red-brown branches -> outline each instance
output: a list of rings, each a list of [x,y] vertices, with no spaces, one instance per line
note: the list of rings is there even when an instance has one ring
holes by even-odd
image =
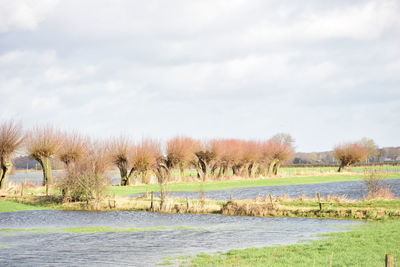
[[[183,170],[191,165],[195,161],[196,157],[195,153],[199,150],[200,146],[199,142],[191,138],[187,137],[175,137],[167,142],[167,159],[170,165],[174,168],[179,168],[182,177],[183,175]]]
[[[0,189],[7,187],[8,181],[8,174],[12,166],[12,155],[21,145],[23,141],[22,125],[18,124],[11,120],[0,124]]]
[[[291,160],[294,154],[294,149],[292,145],[292,141],[288,141],[284,139],[276,138],[272,138],[262,144],[260,155],[261,155],[260,161],[267,166],[267,173],[276,175],[281,164],[290,160]]]
[[[121,178],[121,185],[124,186],[129,185],[131,176],[134,170],[132,168],[132,155],[134,150],[134,146],[132,142],[127,137],[122,136],[112,139],[109,143],[108,148],[110,159],[118,168],[120,172]]]
[[[158,161],[161,156],[160,144],[156,141],[151,139],[144,139],[138,144],[134,147],[132,154],[132,166],[135,172],[141,174],[143,182],[147,182],[147,175],[149,171],[155,169]]]
[[[359,143],[346,143],[348,144],[343,144],[339,145],[334,148],[334,157],[341,162],[338,171],[339,172],[344,168],[345,168],[355,163],[363,161],[367,159],[368,155],[368,148],[363,145]]]
[[[59,131],[55,130],[55,128],[51,126],[47,126],[43,127],[36,127],[28,132],[26,142],[26,147],[31,157],[38,159],[45,157],[51,157],[58,152],[61,144],[61,136]]]
[[[101,143],[97,142],[87,145],[88,151],[87,155],[79,161],[74,164],[67,165],[67,167],[65,175],[59,184],[59,188],[60,188],[64,197],[74,201],[87,201],[88,203],[92,200],[100,200],[106,187],[109,183],[109,179],[105,176],[105,172],[109,164],[109,158],[107,154],[106,146]]]
[[[87,152],[89,143],[90,142],[88,138],[85,138],[80,135],[76,133],[67,134],[65,133],[61,135],[61,143],[60,148],[58,152],[58,156],[61,161],[67,165],[71,164],[69,163],[74,163],[82,159]]]

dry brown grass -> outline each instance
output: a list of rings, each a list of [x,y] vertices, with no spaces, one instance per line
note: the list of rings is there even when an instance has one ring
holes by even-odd
[[[325,218],[367,219],[377,219],[387,217],[400,217],[400,210],[396,210],[384,208],[379,208],[359,207],[356,205],[363,202],[339,199],[337,203],[346,204],[350,204],[336,207],[324,207],[321,211],[317,205],[312,206],[302,205],[299,206],[295,205],[295,199],[291,199],[291,204],[284,204],[290,199],[281,200],[276,198],[271,201],[270,199],[228,201],[222,208],[221,213],[225,215],[257,216],[274,217],[302,217]],[[314,198],[314,203],[318,203]]]

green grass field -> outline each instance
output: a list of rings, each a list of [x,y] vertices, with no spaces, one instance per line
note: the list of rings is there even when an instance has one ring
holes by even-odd
[[[309,244],[299,244],[287,246],[283,246],[259,248],[252,248],[241,250],[232,250],[227,253],[211,254],[201,254],[196,257],[186,265],[193,266],[384,266],[385,254],[393,254],[399,263],[400,259],[400,220],[392,220],[394,221],[374,222],[352,228],[354,231],[334,233],[324,235],[324,239],[313,241]]]
[[[203,191],[222,190],[226,190],[235,188],[250,187],[272,186],[283,185],[297,185],[304,184],[327,183],[334,182],[355,181],[362,180],[365,178],[364,174],[338,174],[315,176],[304,176],[292,177],[276,178],[254,179],[232,180],[197,182],[177,183],[172,183],[168,185],[168,191]],[[107,194],[114,194],[120,196],[126,196],[134,194],[150,192],[152,191],[157,192],[159,191],[159,184],[151,184],[149,185],[142,185],[122,187],[118,186],[109,187],[107,190]],[[400,173],[389,173],[385,174],[382,174],[383,178],[388,179],[400,179]]]
[[[30,205],[26,204],[9,201],[0,201],[0,212],[12,212],[28,210],[37,210],[50,209],[50,208],[43,206]]]
[[[338,167],[281,167],[279,170],[279,174],[282,175],[298,175],[324,173],[336,172],[338,169]],[[386,165],[373,165],[369,166],[352,166],[347,168],[346,171],[353,172],[376,171],[390,171],[395,170],[399,171],[400,170],[400,166]]]

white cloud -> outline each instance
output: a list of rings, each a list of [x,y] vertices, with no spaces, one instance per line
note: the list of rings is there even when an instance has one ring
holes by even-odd
[[[377,38],[388,29],[400,26],[400,2],[393,0],[380,0],[376,1],[368,1],[364,3],[325,10],[319,12],[309,11],[299,16],[281,22],[266,18],[244,32],[242,37],[245,43],[250,44],[259,44],[294,41],[298,40],[303,41],[315,41],[344,38],[358,40],[367,40]]]
[[[400,6],[398,2],[392,0],[386,1],[380,1],[371,1],[362,6],[358,6],[338,9],[331,11],[326,14],[311,16],[304,25],[304,33],[306,37],[308,36],[313,37],[318,39],[323,38],[340,38],[363,39],[370,39],[375,38],[384,32],[387,28],[400,23],[400,16],[399,18]]]
[[[0,0],[0,32],[5,32],[13,30],[35,30],[38,26],[54,8],[58,1],[56,0],[38,0],[40,1],[32,0]]]
[[[400,106],[399,77],[400,39],[399,2],[390,0],[328,1],[311,0],[306,3],[295,1],[243,1],[208,0],[204,1],[107,1],[99,0],[75,1],[62,1],[53,8],[45,6],[46,2],[12,1],[1,6],[0,12],[14,14],[11,9],[30,10],[24,19],[16,20],[12,15],[0,16],[0,31],[7,31],[0,44],[0,114],[12,115],[19,114],[26,123],[50,122],[100,134],[125,131],[136,136],[146,133],[165,138],[175,134],[188,134],[198,137],[228,136],[246,138],[264,138],[280,131],[290,131],[299,141],[299,149],[329,149],[328,143],[365,135],[368,130],[383,141],[385,135],[393,144],[398,139],[394,134],[380,134],[373,126],[378,123],[380,132],[400,130],[393,122],[400,109],[385,110],[386,106]],[[379,119],[385,116],[391,120]]]

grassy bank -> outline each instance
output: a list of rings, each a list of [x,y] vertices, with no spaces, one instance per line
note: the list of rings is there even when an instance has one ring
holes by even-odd
[[[283,246],[259,248],[252,248],[241,250],[232,250],[227,253],[211,254],[200,254],[192,260],[183,265],[194,266],[384,266],[385,254],[393,254],[398,262],[400,261],[400,220],[392,220],[394,221],[375,222],[360,226],[356,226],[355,231],[326,234],[324,239],[313,241],[309,244],[300,244],[287,246]]]
[[[374,200],[350,200],[338,197],[333,197],[321,198],[322,207],[320,207],[318,198],[299,198],[293,199],[285,197],[271,197],[243,200],[217,201],[205,199],[192,200],[175,198],[166,200],[162,209],[160,199],[154,198],[153,204],[150,197],[145,197],[134,199],[122,197],[106,198],[99,201],[87,202],[74,202],[62,203],[60,198],[42,197],[37,196],[31,197],[25,197],[9,198],[9,200],[27,205],[25,209],[30,209],[35,207],[44,208],[57,208],[67,210],[121,211],[151,211],[171,213],[209,213],[229,215],[250,216],[279,217],[294,217],[317,218],[344,219],[368,219],[373,220],[377,219],[400,218],[400,199]]]
[[[327,183],[334,182],[357,181],[365,179],[365,175],[361,173],[359,174],[337,174],[313,176],[280,177],[280,178],[249,179],[228,180],[218,181],[195,182],[177,183],[172,183],[168,185],[168,191],[201,191],[224,190],[237,188],[270,186],[287,185],[299,185],[304,184]],[[156,184],[151,184],[149,185],[142,185],[119,187],[121,186],[114,186],[107,189],[107,194],[114,194],[118,196],[127,196],[135,194],[150,192],[153,191],[158,192],[160,187]],[[382,174],[383,178],[388,179],[400,179],[400,173],[390,173],[386,174]]]
[[[318,218],[351,219],[360,219],[364,220],[369,219],[380,219],[395,218],[400,219],[400,200],[370,200],[360,201],[348,200],[334,197],[330,198],[321,199],[322,204],[321,208],[317,199],[287,199],[283,198],[275,198],[271,201],[270,199],[246,200],[228,201],[221,210],[221,214],[228,215],[255,216],[274,217],[295,217]]]

